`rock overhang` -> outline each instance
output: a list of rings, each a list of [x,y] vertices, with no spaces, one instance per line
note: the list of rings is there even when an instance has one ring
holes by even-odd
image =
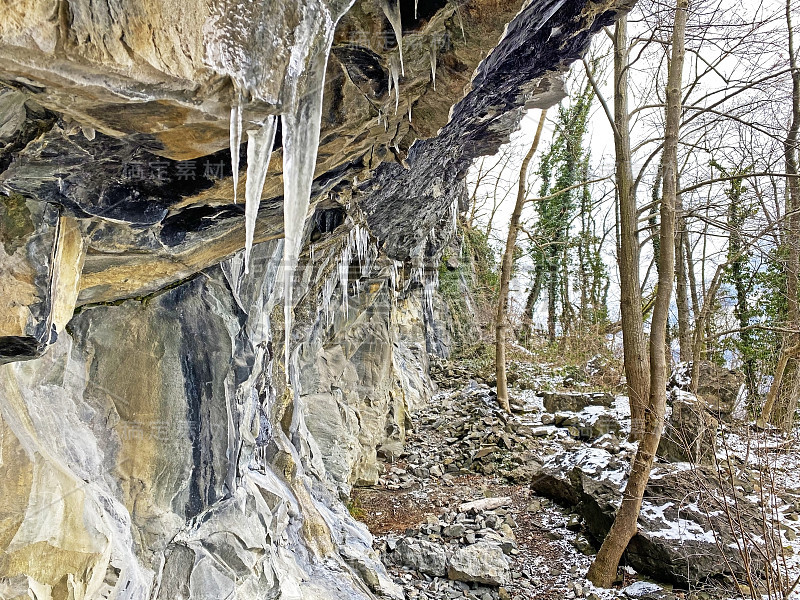
[[[78,304],[109,302],[150,294],[217,263],[244,247],[244,207],[234,204],[228,128],[235,83],[223,75],[216,49],[225,44],[225,27],[212,25],[237,14],[264,21],[249,23],[251,43],[273,39],[272,49],[246,59],[258,63],[259,73],[284,71],[297,10],[272,0],[257,7],[234,1],[226,17],[217,3],[182,4],[179,11],[167,0],[133,4],[124,0],[108,3],[101,15],[82,0],[53,3],[16,3],[0,22],[0,82],[4,87],[6,123],[25,112],[24,125],[0,151],[0,192],[55,205],[62,215],[76,218],[85,246]],[[432,231],[463,197],[465,174],[475,157],[493,153],[515,131],[526,108],[549,105],[561,98],[560,73],[586,49],[593,34],[631,4],[628,0],[550,0],[501,3],[476,0],[461,5],[432,1],[418,5],[418,19],[404,11],[405,73],[390,94],[389,88],[397,41],[378,2],[358,0],[339,22],[327,70],[321,137],[311,203],[358,206],[384,253],[399,261],[434,255],[442,242]],[[255,242],[282,236],[283,195],[280,130],[258,213]],[[262,77],[258,82],[259,97],[244,105],[245,128],[280,110],[277,77]],[[434,90],[430,58],[438,65]],[[240,163],[246,165],[246,152],[240,148]]]

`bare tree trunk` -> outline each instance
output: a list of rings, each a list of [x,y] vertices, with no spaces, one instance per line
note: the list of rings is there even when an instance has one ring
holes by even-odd
[[[662,243],[659,252],[659,279],[657,296],[651,323],[650,346],[650,390],[644,432],[641,438],[624,493],[622,503],[612,525],[586,577],[597,586],[610,587],[615,579],[620,559],[630,540],[637,532],[637,522],[644,493],[661,436],[666,402],[666,368],[664,351],[675,268],[675,252],[672,244]],[[666,96],[666,121],[663,162],[664,174],[660,230],[663,241],[674,239],[678,168],[677,153],[681,106],[681,85],[685,51],[684,47],[688,0],[677,0],[672,40],[671,60],[668,74]]]
[[[525,311],[527,332],[529,336],[532,336],[534,332],[533,323],[533,311],[541,293],[543,274],[543,269],[541,265],[537,264],[534,271],[534,281],[526,300]]]
[[[523,161],[520,169],[516,202],[509,226],[509,230],[506,245],[501,264],[501,273],[495,326],[496,340],[496,363],[497,397],[500,407],[506,411],[510,411],[507,384],[505,350],[507,327],[508,294],[512,271],[514,250],[522,211],[526,200],[527,190],[527,174],[530,163],[540,142],[547,110],[543,110],[541,114],[534,140]]]
[[[627,16],[621,16],[616,25],[614,35],[614,107],[616,174],[616,183],[619,205],[619,246],[620,304],[623,339],[624,362],[631,412],[631,439],[638,439],[644,428],[645,409],[649,392],[649,367],[643,323],[639,268],[640,251],[638,233],[638,217],[631,160],[630,122],[628,107],[628,68],[629,56],[627,32]]]
[[[786,15],[790,64],[792,75],[792,119],[784,144],[784,156],[788,190],[786,206],[786,224],[787,230],[783,237],[785,243],[788,247],[788,255],[786,265],[787,293],[787,328],[795,332],[800,329],[800,305],[798,305],[798,279],[800,275],[800,195],[800,180],[797,176],[799,168],[798,163],[800,151],[800,67],[794,42],[791,14],[791,0],[786,0]],[[789,333],[784,336],[777,372],[772,384],[761,418],[788,431],[792,426],[797,403],[795,379],[798,371],[797,356],[800,337],[797,333]]]
[[[700,305],[696,280],[695,269],[695,264],[693,259],[692,248],[688,234],[683,236],[684,246],[684,252],[686,260],[687,275],[690,286],[692,305],[692,312],[696,320]]]
[[[712,312],[716,294],[722,282],[722,276],[727,263],[718,266],[710,284],[709,289],[705,295],[703,306],[696,318],[693,339],[693,356],[697,358],[692,362],[691,381],[691,391],[696,394],[699,385],[700,361],[702,355],[705,329],[706,323],[710,318]]]
[[[676,203],[676,232],[674,241],[676,284],[676,302],[678,317],[678,332],[681,362],[687,362],[692,360],[692,342],[690,326],[690,320],[686,263],[684,253],[684,241],[686,223],[682,213],[683,209],[681,198],[679,194]]]

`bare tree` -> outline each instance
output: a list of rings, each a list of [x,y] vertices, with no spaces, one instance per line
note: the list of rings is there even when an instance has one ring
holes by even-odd
[[[665,343],[675,266],[675,248],[666,242],[660,246],[658,290],[652,318],[649,350],[650,364],[650,390],[644,428],[623,496],[622,503],[611,527],[586,577],[596,585],[609,588],[615,579],[620,559],[630,540],[636,534],[638,518],[644,493],[661,436],[666,403],[666,378]],[[685,35],[689,0],[677,0],[673,29],[666,95],[666,123],[663,156],[663,188],[660,213],[660,235],[662,240],[673,240],[675,231],[675,206],[678,189],[678,143],[682,98],[682,76],[685,53]]]
[[[509,285],[511,278],[513,266],[513,256],[520,224],[521,214],[527,199],[527,175],[530,163],[539,145],[543,131],[547,110],[542,110],[534,139],[522,162],[520,169],[515,206],[511,216],[505,249],[501,262],[500,282],[495,324],[496,344],[495,359],[498,403],[503,410],[510,411],[507,386],[506,365],[506,334],[508,327],[507,316]]]

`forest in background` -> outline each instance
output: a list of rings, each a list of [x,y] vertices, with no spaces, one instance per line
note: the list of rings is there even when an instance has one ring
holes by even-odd
[[[795,26],[800,7],[790,1],[750,3],[730,0],[643,0],[625,17],[596,37],[592,50],[567,74],[566,97],[557,107],[532,114],[536,132],[526,131],[495,155],[478,161],[471,174],[472,194],[463,226],[473,247],[488,246],[493,252],[484,279],[487,303],[483,323],[493,329],[499,405],[507,409],[506,348],[509,341],[562,354],[616,346],[623,363],[632,416],[632,437],[639,444],[622,507],[588,576],[596,584],[609,585],[626,545],[635,532],[637,514],[662,433],[668,376],[679,363],[686,363],[694,393],[704,361],[740,371],[744,375],[743,417],[762,430],[794,431],[800,386],[800,307],[797,288],[800,271],[800,70]]]

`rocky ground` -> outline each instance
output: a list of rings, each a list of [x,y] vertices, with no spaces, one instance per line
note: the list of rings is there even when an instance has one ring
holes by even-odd
[[[487,383],[471,379],[469,369],[436,361],[431,368],[441,392],[413,416],[414,428],[401,455],[384,457],[383,473],[376,487],[354,489],[351,512],[369,526],[386,567],[410,599],[539,599],[685,598],[695,600],[735,595],[735,582],[724,574],[725,566],[737,562],[733,550],[715,560],[717,539],[733,547],[702,513],[703,499],[693,497],[701,465],[689,470],[686,463],[659,462],[645,501],[639,534],[628,559],[642,571],[679,585],[656,584],[627,565],[612,590],[596,590],[584,577],[605,525],[602,515],[613,509],[636,447],[625,440],[630,427],[626,400],[607,393],[587,391],[569,372],[547,376],[539,366],[514,365],[529,389],[512,389],[513,415],[497,410],[495,393]],[[756,490],[742,472],[740,507]],[[732,457],[745,451],[739,437],[728,437],[739,447],[727,449]],[[784,544],[794,541],[794,528],[781,526]],[[796,513],[793,505],[778,501],[789,522]],[[684,494],[678,503],[664,489]],[[682,571],[691,572],[692,581],[681,581]]]

